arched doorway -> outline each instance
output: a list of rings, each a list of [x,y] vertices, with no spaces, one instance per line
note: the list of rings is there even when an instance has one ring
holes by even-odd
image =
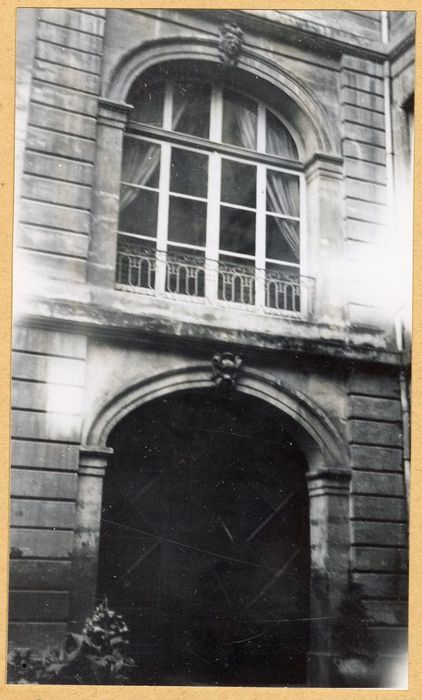
[[[140,670],[137,682],[146,684],[303,685],[306,681],[306,655],[309,649],[309,582],[310,578],[309,517],[305,457],[287,430],[281,412],[259,399],[241,393],[223,394],[213,389],[177,392],[146,403],[122,419],[111,432],[107,442],[115,452],[104,479],[97,596],[107,594],[111,605],[120,610],[128,621]]]

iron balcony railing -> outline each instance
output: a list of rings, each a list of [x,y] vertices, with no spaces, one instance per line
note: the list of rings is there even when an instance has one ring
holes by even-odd
[[[170,253],[157,253],[150,250],[138,248],[134,251],[125,249],[118,252],[117,261],[116,282],[118,286],[127,290],[145,292],[156,295],[188,297],[219,305],[239,305],[270,312],[276,312],[308,318],[312,316],[313,292],[313,278],[302,276],[294,271],[288,273],[276,270],[262,271],[247,265],[208,261],[203,257]]]

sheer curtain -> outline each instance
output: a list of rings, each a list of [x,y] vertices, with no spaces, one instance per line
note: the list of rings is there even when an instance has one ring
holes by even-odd
[[[286,127],[268,110],[266,110],[266,152],[270,154],[277,155],[290,160],[298,160],[298,153],[296,145],[292,137]]]
[[[133,138],[127,137],[124,142],[121,180],[126,183],[142,186],[146,185],[158,167],[160,159],[160,146],[155,144],[148,146],[142,155],[140,152],[146,147],[146,142],[141,142],[138,145]],[[137,189],[129,187],[122,188],[120,200],[120,207],[121,211],[127,208],[135,199],[137,195]],[[188,105],[185,103],[180,106],[174,118],[173,127],[175,131],[178,124]]]
[[[289,177],[284,177],[279,173],[269,173],[267,179],[267,204],[268,208],[276,213],[286,214],[295,216],[299,214],[299,183],[297,178]],[[297,223],[289,220],[273,217],[273,221],[275,221],[280,233],[284,238],[292,251],[296,259],[299,260],[300,248],[300,241],[299,228]]]
[[[250,110],[239,106],[239,109],[234,111],[236,125],[239,131],[242,146],[249,149],[254,150],[256,149],[256,114]]]

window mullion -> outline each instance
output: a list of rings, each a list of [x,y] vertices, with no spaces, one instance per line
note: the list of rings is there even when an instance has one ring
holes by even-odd
[[[221,87],[214,87],[211,94],[210,119],[210,140],[221,144],[222,138],[223,107],[223,96]]]
[[[256,222],[256,240],[255,245],[256,267],[256,305],[259,307],[265,307],[265,269],[266,247],[266,167],[262,164],[257,164],[257,199]]]
[[[167,238],[168,228],[169,204],[170,167],[171,161],[171,145],[168,143],[163,143],[161,147],[161,163],[159,187],[158,217],[157,228],[157,249],[156,272],[156,289],[161,292],[165,291],[166,265]]]
[[[301,307],[302,315],[307,315],[311,312],[313,291],[304,281],[303,276],[309,275],[308,262],[308,249],[306,219],[306,193],[305,188],[306,186],[304,174],[299,176],[299,213],[300,217],[299,222],[299,279],[300,289]]]
[[[207,298],[211,301],[216,301],[218,294],[218,268],[219,246],[220,210],[221,188],[221,156],[216,153],[212,153],[209,158],[208,189],[207,223],[206,246],[206,288],[205,293]]]
[[[163,129],[168,130],[172,130],[173,116],[173,85],[170,81],[166,81],[164,98],[163,117]]]
[[[266,110],[263,104],[260,102],[258,103],[257,120],[257,151],[261,153],[266,153],[266,122],[265,124],[266,116]]]

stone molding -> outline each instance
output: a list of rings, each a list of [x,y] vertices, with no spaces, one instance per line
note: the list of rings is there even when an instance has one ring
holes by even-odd
[[[100,97],[98,100],[98,106],[99,108],[97,120],[101,124],[108,127],[112,127],[124,129],[126,124],[129,113],[133,110],[133,106],[124,102],[110,100]]]
[[[311,89],[283,66],[269,59],[267,55],[254,50],[244,48],[238,58],[237,64],[233,69],[233,76],[240,77],[247,81],[252,96],[257,76],[268,83],[279,93],[278,100],[283,97],[284,109],[291,112],[290,122],[296,126],[299,139],[298,147],[302,152],[301,156],[305,160],[315,152],[320,151],[335,155],[340,154],[340,141],[336,139],[328,128],[329,120],[321,103]],[[199,38],[173,37],[146,42],[140,47],[123,56],[115,67],[108,82],[104,87],[106,98],[113,102],[124,102],[134,80],[145,71],[164,62],[188,61],[197,63],[199,67],[205,62],[212,64],[216,71],[222,69],[218,44],[213,37]]]
[[[334,495],[338,496],[342,495],[348,497],[350,494],[350,489],[352,473],[349,469],[343,469],[323,469],[307,473],[308,487],[308,493],[310,498],[320,496]]]
[[[322,410],[307,397],[265,374],[248,368],[239,375],[236,390],[262,400],[277,408],[283,413],[293,437],[300,443],[308,461],[310,471],[318,472],[322,466],[344,464],[345,471],[348,463],[345,441]],[[215,389],[214,376],[210,365],[196,364],[179,369],[161,373],[149,379],[122,388],[104,404],[97,407],[95,414],[83,430],[85,444],[95,444],[94,451],[106,443],[111,430],[128,414],[143,404],[178,391],[201,389]]]
[[[82,445],[80,449],[78,476],[93,476],[103,478],[110,457],[113,453],[113,449],[109,447],[99,446]]]

